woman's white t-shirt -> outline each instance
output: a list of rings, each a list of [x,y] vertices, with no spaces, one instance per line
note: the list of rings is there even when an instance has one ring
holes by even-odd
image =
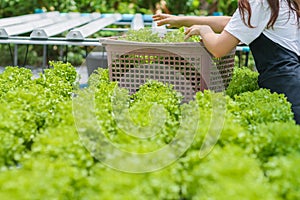
[[[267,28],[268,21],[270,20],[271,12],[267,0],[248,0],[252,10],[251,21],[251,25],[255,27],[253,28],[248,27],[243,21],[238,9],[236,10],[228,24],[226,26],[224,30],[228,32],[237,38],[243,43],[248,45],[258,37],[262,33],[274,42],[294,52],[300,57],[300,31],[297,24],[297,17],[295,13],[291,12],[286,1],[287,0],[279,0],[280,6],[278,17],[273,27],[268,29]],[[248,16],[246,11],[245,19],[247,23]]]

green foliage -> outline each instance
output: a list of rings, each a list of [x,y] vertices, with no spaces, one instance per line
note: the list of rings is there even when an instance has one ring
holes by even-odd
[[[164,106],[164,107],[170,114],[174,116],[175,119],[178,119],[180,115],[179,107],[182,99],[183,97],[180,93],[174,90],[172,85],[166,84],[163,83],[155,80],[149,80],[140,86],[137,92],[132,95],[132,100],[131,105],[133,105],[139,102],[155,102]]]
[[[21,158],[23,153],[25,150],[25,146],[23,145],[24,141],[25,140],[21,137],[16,136],[14,135],[10,132],[3,130],[1,130],[0,133],[0,139],[1,143],[0,148],[0,169],[1,171],[7,168],[7,166],[13,166],[17,164]]]
[[[0,198],[4,200],[12,199],[27,200],[50,199],[71,199],[78,200],[84,199],[85,186],[88,186],[88,180],[84,177],[86,176],[85,171],[70,165],[62,159],[53,160],[45,158],[43,159],[32,159],[28,162],[24,162],[23,165],[18,168],[14,168],[0,173],[0,185],[1,189],[0,194]]]
[[[153,32],[151,28],[147,27],[137,30],[130,29],[124,36],[119,38],[121,40],[133,41],[138,42],[146,42],[159,43],[157,42],[165,43],[169,43],[188,42],[199,42],[200,40],[198,36],[194,36],[188,39],[189,40],[184,40],[185,35],[184,32],[184,27],[170,31],[169,31],[162,37],[160,37],[159,33],[154,31]]]
[[[197,162],[190,165],[188,165],[184,174],[184,179],[183,183],[186,184],[186,195],[187,199],[216,199],[220,200],[225,199],[270,199],[270,200],[277,199],[276,193],[271,190],[271,186],[267,181],[260,167],[259,162],[245,154],[244,150],[237,146],[233,145],[228,145],[223,148],[215,147],[211,153],[205,158],[201,160],[197,159],[197,154],[187,154],[187,158],[183,158],[188,162]]]
[[[30,88],[31,85],[32,87],[32,72],[28,69],[24,68],[20,68],[8,66],[9,67],[6,67],[4,72],[0,74],[0,96],[4,96],[9,91],[11,91],[17,88]]]
[[[218,11],[224,13],[226,15],[233,15],[234,12],[237,8],[238,0],[230,0],[228,1],[224,0],[220,0],[222,1],[217,1],[218,3]]]
[[[75,69],[69,65],[62,65],[62,63],[56,63],[52,62],[54,69],[45,70],[45,74],[42,74],[40,78],[34,79],[30,70],[29,69],[14,67],[7,67],[4,72],[0,75],[0,101],[2,106],[0,108],[1,112],[0,117],[0,127],[3,132],[1,136],[7,145],[1,150],[1,154],[5,154],[3,163],[0,163],[0,165],[8,166],[13,165],[18,163],[21,156],[25,152],[30,150],[34,139],[39,133],[43,129],[50,126],[55,126],[61,123],[72,124],[74,123],[67,120],[67,108],[72,108],[63,104],[71,99],[71,94],[73,91],[77,74]],[[56,111],[62,111],[63,117],[62,115],[56,116]],[[15,153],[13,153],[11,148],[15,149]]]
[[[247,129],[240,122],[240,116],[236,112],[239,108],[237,103],[232,99],[228,96],[221,92],[215,92],[208,90],[203,91],[205,92],[197,92],[195,99],[195,106],[198,107],[199,123],[197,135],[191,148],[200,149],[202,145],[205,138],[209,139],[212,141],[214,141],[220,145],[223,146],[228,143],[232,144],[233,143],[235,144],[239,134],[244,133]],[[192,117],[196,114],[192,114],[191,117]],[[191,101],[190,104],[194,104]]]
[[[234,114],[240,119],[240,123],[246,126],[254,126],[261,123],[266,123],[279,121],[284,122],[288,122],[293,121],[293,114],[291,110],[291,105],[283,94],[272,93],[267,89],[261,89],[251,92],[245,92],[241,94],[234,97],[235,102],[237,103],[238,107]]]
[[[147,82],[140,86],[139,90],[131,96],[132,101],[130,105],[132,109],[131,112],[134,113],[131,118],[142,123],[145,119],[145,111],[150,114],[150,121],[156,118],[160,119],[160,109],[159,108],[151,114],[151,110],[157,105],[162,107],[163,111],[166,115],[165,128],[163,128],[161,133],[166,143],[168,143],[171,141],[175,134],[179,124],[178,120],[180,119],[180,105],[182,98],[181,94],[174,90],[172,86],[164,83],[153,80],[148,80]],[[135,116],[135,115],[139,109],[140,115]]]
[[[284,96],[262,89],[237,94],[232,98],[224,94],[207,90],[196,93],[195,100],[182,104],[182,96],[169,85],[151,79],[142,85],[136,93],[131,96],[126,89],[118,87],[118,83],[109,81],[108,70],[99,68],[89,79],[89,87],[78,91],[76,70],[69,64],[52,62],[52,67],[35,80],[30,71],[22,68],[8,67],[0,76],[0,171],[0,199],[18,199],[22,200],[55,199],[93,200],[100,199],[204,199],[249,199],[294,200],[299,199],[299,175],[300,147],[298,143],[300,130],[299,126],[294,123],[290,105]],[[159,148],[177,143],[184,143],[180,137],[173,141],[177,134],[193,137],[193,142],[173,164],[151,173],[133,174],[116,171],[105,166],[94,158],[83,143],[81,135],[77,134],[73,113],[74,99],[90,89],[94,96],[96,123],[115,146],[122,150],[139,153],[151,152]],[[199,157],[204,141],[213,146],[204,157]],[[81,117],[89,128],[94,126],[83,113]],[[140,137],[149,132],[155,136],[146,139]],[[97,135],[92,140],[97,148],[103,143],[97,143]],[[131,130],[137,131],[133,137]],[[168,159],[167,155],[161,159]]]
[[[156,186],[165,186],[161,182],[157,182],[158,180],[154,178],[150,177],[149,174],[131,174],[114,170],[108,168],[104,168],[100,165],[96,165],[96,166],[92,168],[92,175],[90,178],[93,182],[92,189],[93,187],[97,195],[96,195],[95,199],[108,199],[115,200],[122,199],[126,200],[137,199],[143,200],[152,199],[159,199],[160,195],[157,190],[154,189],[153,185],[156,184]],[[164,191],[166,190],[159,188],[155,188],[159,190]],[[151,181],[156,183],[152,184],[150,183]],[[164,180],[167,180],[166,175]]]
[[[0,17],[4,17],[20,15],[24,14],[33,13],[37,8],[42,9],[47,11],[51,11],[56,10],[62,12],[75,12],[90,13],[95,12],[110,13],[114,12],[125,13],[142,13],[151,14],[155,12],[159,6],[163,8],[162,11],[165,12],[169,12],[173,14],[190,14],[194,15],[205,14],[212,14],[212,12],[217,11],[222,12],[226,15],[232,15],[234,10],[237,8],[237,1],[235,0],[228,1],[222,0],[223,1],[209,0],[204,1],[190,0],[166,0],[166,5],[165,6],[158,0],[153,0],[147,1],[143,0],[125,1],[120,2],[116,0],[94,0],[90,1],[86,0],[56,0],[52,1],[44,0],[35,0],[30,2],[22,0],[2,0],[0,6]]]
[[[240,67],[242,68],[235,67],[233,72],[232,79],[229,84],[226,90],[226,94],[230,96],[230,97],[234,97],[234,95],[238,95],[244,92],[249,92],[260,89],[259,88],[258,83],[258,72],[253,71],[246,67]]]
[[[136,93],[129,97],[128,91],[118,88],[116,83],[106,82],[104,77],[104,81],[99,81],[97,88],[95,91],[95,101],[96,113],[101,129],[110,140],[121,147],[144,152],[145,151],[151,149],[155,149],[170,142],[178,127],[178,122],[180,114],[180,108],[179,108],[182,96],[169,86],[168,86],[156,81],[149,81],[140,87],[137,93]],[[154,136],[141,141],[130,135],[139,133],[142,129],[143,134],[149,134]],[[160,123],[156,124],[157,119],[161,119]],[[157,134],[154,130],[158,131]]]
[[[266,175],[270,181],[274,190],[276,191],[279,196],[280,194],[281,199],[292,200],[296,200],[300,198],[300,193],[299,189],[300,181],[299,175],[300,165],[300,154],[298,153],[293,153],[286,156],[282,156],[274,157],[267,163],[264,166],[265,171]]]
[[[77,133],[76,128],[77,127],[73,126],[60,125],[54,128],[49,128],[42,132],[36,137],[32,146],[30,154],[26,155],[26,160],[33,159],[47,159],[51,161],[62,160],[70,165],[83,170],[89,170],[92,166],[94,164],[94,160],[89,152],[85,148],[80,140],[79,136]]]
[[[161,38],[159,37],[158,33],[152,33],[152,30],[153,29],[145,27],[147,28],[144,28],[137,30],[130,29],[125,35],[126,36],[122,37],[118,38],[121,40],[133,41],[140,42],[161,42]]]
[[[34,12],[33,8],[37,8],[39,7],[38,2],[37,0],[30,1],[10,0],[2,0],[0,4],[0,17],[8,17],[20,15],[25,14],[32,13]]]
[[[88,79],[88,83],[89,87],[100,87],[101,85],[101,83],[106,83],[108,84],[110,82],[109,77],[108,69],[99,68],[97,69],[90,75]]]
[[[72,95],[73,89],[78,88],[78,82],[76,82],[77,78],[77,73],[75,69],[70,63],[54,62],[50,62],[49,64],[54,68],[52,69],[45,69],[43,74],[40,74],[40,78],[36,79],[37,84],[39,84],[46,88],[50,89],[50,91],[57,94],[58,95],[62,95],[60,96],[68,98]],[[58,84],[61,87],[57,87]]]
[[[292,122],[290,123],[276,122],[274,123],[262,124],[257,127],[255,131],[251,134],[240,135],[242,136],[238,139],[243,142],[243,146],[246,148],[249,153],[253,155],[261,161],[266,162],[273,157],[280,156],[285,156],[289,154],[296,153],[300,153],[300,146],[298,142],[300,135],[300,127]]]

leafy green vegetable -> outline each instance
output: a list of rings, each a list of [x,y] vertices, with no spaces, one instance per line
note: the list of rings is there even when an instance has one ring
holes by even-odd
[[[200,40],[199,36],[193,36],[187,40],[184,40],[185,35],[184,32],[184,27],[170,31],[166,32],[166,34],[162,37],[160,37],[158,33],[154,32],[152,32],[152,28],[146,27],[141,29],[137,30],[130,29],[125,35],[119,38],[121,40],[133,41],[140,42],[146,42],[159,43],[157,42],[165,43],[169,43],[188,42],[199,42]]]
[[[40,132],[42,130],[49,126],[56,126],[64,121],[70,124],[74,124],[66,119],[67,115],[62,117],[55,116],[55,113],[62,108],[62,102],[66,102],[71,99],[71,95],[76,84],[76,78],[77,76],[76,69],[69,64],[56,63],[52,62],[54,68],[46,70],[44,75],[42,73],[40,78],[34,79],[30,70],[29,69],[14,67],[7,67],[4,72],[0,75],[0,102],[2,106],[0,108],[1,112],[0,117],[0,126],[1,130],[6,131],[1,136],[8,146],[3,148],[3,154],[6,154],[5,159],[1,165],[8,166],[17,164],[24,153],[30,150],[34,139]],[[15,153],[12,152],[10,148],[15,148]],[[9,137],[6,133],[10,133]]]
[[[300,193],[299,189],[300,179],[299,175],[300,165],[300,154],[298,153],[293,153],[286,156],[282,156],[274,157],[267,163],[264,166],[265,171],[267,177],[272,185],[273,188],[281,198],[281,199],[292,200],[296,200],[300,198]]]
[[[224,147],[216,146],[208,156],[200,160],[198,152],[194,151],[188,153],[186,157],[182,161],[184,165],[183,178],[182,182],[183,186],[186,190],[184,193],[185,198],[190,199],[240,199],[240,198],[252,200],[253,199],[278,199],[277,195],[272,189],[271,185],[269,184],[260,167],[260,163],[256,160],[246,155],[243,149],[235,145],[228,145]]]
[[[299,168],[300,154],[299,139],[300,127],[294,123],[290,104],[284,95],[273,93],[266,89],[256,89],[251,86],[257,75],[244,69],[240,69],[236,77],[237,83],[243,79],[250,83],[240,87],[232,87],[231,97],[223,93],[218,93],[208,90],[197,93],[194,100],[187,103],[181,104],[182,96],[171,85],[151,80],[142,85],[135,94],[130,95],[128,90],[119,87],[117,82],[110,82],[107,69],[99,69],[90,77],[88,88],[78,90],[77,75],[76,70],[69,64],[52,62],[53,67],[47,70],[37,79],[32,78],[32,73],[28,69],[8,67],[0,76],[0,171],[0,199],[18,199],[22,200],[43,199],[90,199],[198,199],[272,199],[294,200],[299,199]],[[99,135],[95,135],[92,128],[96,125],[83,113],[74,113],[74,106],[84,106],[87,101],[82,101],[80,105],[74,104],[74,99],[87,91],[92,91],[94,96],[96,123],[109,141],[119,149],[139,153],[145,153],[153,151],[170,144],[186,144],[180,137],[176,138],[179,134],[193,139],[192,142],[173,164],[155,172],[142,174],[131,174],[109,169],[93,156],[100,151],[90,152],[83,142],[84,138],[78,135],[74,120],[76,116],[85,120],[88,136],[95,148],[100,147],[105,148],[104,143],[97,143]],[[203,157],[199,157],[204,142],[210,142],[212,149]],[[161,159],[169,159],[166,153]]]
[[[244,141],[244,146],[249,153],[253,155],[261,161],[266,162],[273,157],[280,156],[285,156],[292,153],[300,153],[300,147],[298,142],[300,138],[300,126],[294,124],[294,122],[287,123],[279,122],[270,123],[264,124],[259,125],[252,134],[245,135],[242,137],[240,137],[240,141]]]
[[[140,42],[161,42],[161,38],[160,38],[158,33],[153,33],[151,28],[143,28],[141,29],[136,30],[130,29],[125,35],[125,36],[118,38],[121,40],[133,41]]]
[[[246,67],[240,67],[242,68],[236,67],[235,66],[233,73],[232,78],[226,90],[226,94],[233,98],[235,96],[233,95],[238,95],[244,92],[249,92],[254,91],[259,89],[258,82],[258,72],[253,71],[250,69]]]
[[[239,109],[235,111],[235,115],[240,118],[242,124],[246,126],[254,126],[260,123],[265,123],[274,122],[278,121],[285,122],[293,121],[293,114],[291,110],[291,103],[288,102],[286,97],[282,94],[272,93],[267,89],[260,89],[252,92],[245,92],[241,94],[234,97],[234,99],[237,104]]]
[[[7,66],[2,74],[0,74],[0,97],[1,97],[7,93],[9,91],[11,91],[17,88],[30,88],[30,85],[31,87],[33,83],[32,80],[32,74],[30,70],[25,68],[20,68],[8,66],[8,68]]]

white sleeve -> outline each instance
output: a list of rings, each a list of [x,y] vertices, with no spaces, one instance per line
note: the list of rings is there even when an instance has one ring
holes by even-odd
[[[251,28],[246,25],[243,21],[238,9],[236,10],[228,24],[226,26],[224,30],[228,32],[238,39],[243,43],[244,43],[248,45],[260,35],[264,30],[265,29],[270,18],[271,13],[266,0],[249,0],[249,3],[251,7],[252,12],[251,19],[251,25],[255,28]],[[245,12],[245,16],[246,22],[247,23],[248,16],[247,12]]]

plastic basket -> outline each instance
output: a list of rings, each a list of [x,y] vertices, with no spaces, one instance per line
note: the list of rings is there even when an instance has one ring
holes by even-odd
[[[127,88],[131,94],[137,91],[140,85],[144,83],[149,79],[156,80],[173,85],[174,89],[182,93],[185,102],[194,98],[196,92],[208,89],[218,92],[223,91],[228,85],[231,79],[234,66],[234,62],[235,50],[234,50],[224,57],[216,59],[205,49],[204,45],[200,42],[168,43],[150,43],[126,41],[115,38],[104,38],[99,40],[106,47],[110,80],[118,82],[119,86]]]

